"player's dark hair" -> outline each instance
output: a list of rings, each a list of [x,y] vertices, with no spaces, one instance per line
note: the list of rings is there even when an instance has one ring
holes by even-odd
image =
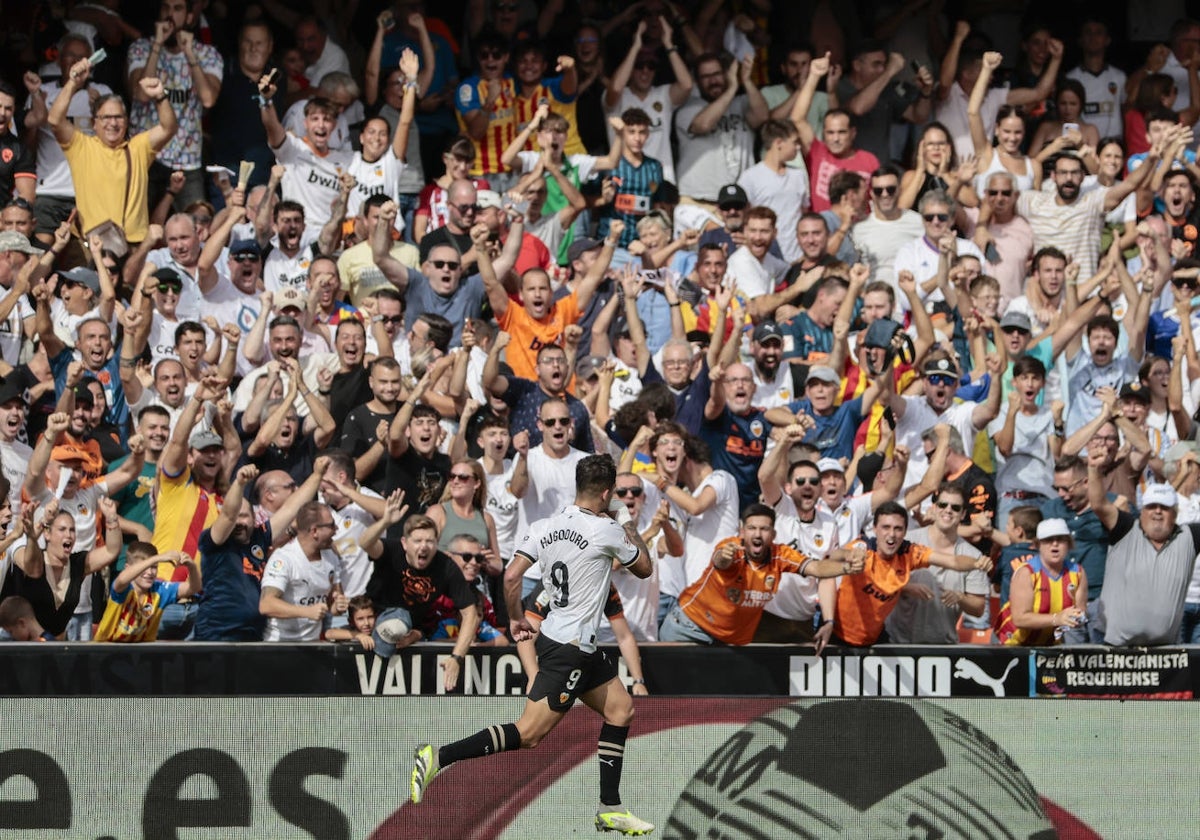
[[[1032,374],[1044,380],[1046,377],[1046,369],[1044,363],[1036,358],[1028,356],[1023,356],[1014,361],[1012,375],[1014,379],[1020,376],[1028,374]]]
[[[651,120],[648,114],[643,110],[639,108],[629,108],[621,114],[621,119],[626,126],[643,126],[647,127],[651,126]]]
[[[685,454],[688,459],[695,462],[710,465],[712,464],[712,458],[711,449],[708,444],[697,436],[693,435],[689,435],[684,441],[685,447]]]
[[[328,468],[343,471],[352,484],[355,478],[356,470],[354,457],[347,451],[333,448],[329,448],[321,453],[328,459]]]
[[[774,509],[760,502],[755,502],[745,507],[741,514],[740,520],[743,524],[749,519],[753,517],[765,517],[769,519],[774,526],[776,515]]]
[[[899,503],[892,501],[888,501],[883,503],[874,511],[873,524],[877,525],[882,517],[890,515],[902,517],[907,526],[908,516],[907,510]]]
[[[374,610],[374,605],[372,599],[367,594],[361,594],[350,599],[348,603],[348,617],[352,622],[357,612],[368,609]]]
[[[611,490],[615,484],[617,472],[616,466],[611,456],[607,454],[586,456],[578,462],[576,468],[576,492],[581,495],[597,495],[607,490]]]

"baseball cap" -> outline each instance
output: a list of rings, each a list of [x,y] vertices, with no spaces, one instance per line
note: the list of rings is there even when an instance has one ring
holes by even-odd
[[[752,336],[753,341],[760,343],[772,340],[776,340],[782,342],[783,336],[780,326],[775,321],[764,321],[757,326],[754,330]]]
[[[817,466],[820,473],[835,472],[844,475],[846,471],[839,460],[832,458],[823,458],[818,461]]]
[[[65,281],[84,286],[91,290],[95,294],[100,294],[100,287],[98,275],[95,271],[84,267],[78,267],[65,271],[59,272],[60,281]]]
[[[1032,325],[1029,316],[1022,312],[1016,311],[1009,311],[1003,315],[999,323],[1000,329],[1017,328],[1029,333],[1032,333]]]
[[[492,190],[479,190],[477,193],[477,204],[481,209],[486,208],[493,208],[498,209],[502,208],[502,202],[500,194]]]
[[[830,367],[821,365],[817,365],[809,368],[805,381],[806,385],[813,380],[825,382],[836,385],[840,383],[840,378],[836,372]]]
[[[17,251],[32,255],[42,253],[31,245],[29,239],[23,234],[17,231],[4,231],[0,233],[0,252],[4,252]]]
[[[189,444],[190,448],[200,450],[216,446],[223,446],[223,438],[210,429],[203,429],[192,433],[189,439]]]
[[[184,280],[181,274],[174,269],[169,267],[163,267],[155,271],[152,276],[156,279],[163,282],[179,285],[181,289],[184,284]]]
[[[1175,508],[1178,502],[1178,497],[1176,492],[1169,484],[1149,484],[1143,493],[1141,503],[1141,507],[1160,506]]]
[[[1043,540],[1061,537],[1065,537],[1073,541],[1073,534],[1065,521],[1060,518],[1051,518],[1044,520],[1038,524],[1036,534],[1037,540]]]
[[[585,237],[575,239],[569,247],[567,254],[569,263],[580,259],[583,253],[600,248],[603,244],[595,239]]]
[[[18,382],[5,382],[0,382],[0,405],[5,404],[14,399],[19,399],[23,402],[28,403],[25,394],[25,388]]]
[[[588,355],[580,358],[576,365],[576,374],[578,379],[583,380],[587,380],[596,374],[595,357]]]
[[[95,398],[90,388],[85,384],[82,383],[74,387],[74,397],[76,405],[94,406],[95,402]]]
[[[235,256],[247,254],[252,254],[257,256],[261,256],[261,249],[256,241],[252,239],[241,239],[233,242],[229,248],[230,255]]]
[[[276,311],[281,311],[286,308],[293,307],[303,310],[307,307],[307,295],[302,291],[294,287],[286,287],[278,292],[274,297]]]
[[[1139,382],[1135,381],[1124,384],[1119,391],[1119,399],[1134,399],[1144,402],[1148,404],[1151,400],[1149,390]]]
[[[720,189],[718,194],[717,205],[719,209],[730,207],[742,206],[746,206],[750,203],[747,194],[737,183],[725,185]]]
[[[923,365],[922,372],[923,375],[947,375],[957,380],[958,378],[958,373],[953,362],[949,359],[944,357],[937,359],[928,361]]]

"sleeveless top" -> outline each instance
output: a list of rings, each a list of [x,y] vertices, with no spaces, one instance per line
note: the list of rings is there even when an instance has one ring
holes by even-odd
[[[977,193],[982,199],[985,192],[988,179],[993,173],[1002,173],[1010,175],[1018,191],[1028,191],[1034,189],[1035,165],[1033,160],[1027,156],[1024,158],[1025,164],[1025,174],[1013,173],[1006,168],[1000,158],[999,148],[993,150],[991,161],[987,169],[975,176],[974,186]]]
[[[438,547],[443,551],[448,551],[450,544],[455,537],[465,534],[474,537],[485,548],[490,547],[490,540],[483,512],[479,510],[475,510],[471,518],[465,519],[454,513],[452,501],[447,501],[440,504],[445,517],[445,524],[440,533]]]
[[[1067,559],[1060,574],[1056,577],[1043,564],[1040,556],[1032,556],[1025,565],[1031,570],[1033,581],[1033,598],[1032,611],[1038,614],[1049,615],[1075,605],[1075,593],[1080,581],[1080,565],[1075,561]],[[1002,607],[998,616],[997,637],[1001,644],[1027,646],[1048,646],[1062,643],[1054,634],[1056,628],[1023,629],[1016,626],[1012,619],[1011,600]]]
[[[79,602],[81,586],[85,578],[87,552],[75,552],[70,555],[67,568],[69,583],[63,602],[56,607],[50,583],[45,573],[39,578],[29,578],[15,564],[11,571],[14,578],[14,594],[23,596],[31,603],[36,618],[46,631],[56,636],[61,635],[66,629]]]

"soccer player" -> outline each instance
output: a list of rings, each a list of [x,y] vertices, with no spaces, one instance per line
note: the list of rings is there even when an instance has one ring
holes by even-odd
[[[518,722],[491,726],[464,739],[437,749],[427,743],[416,750],[411,783],[412,802],[419,804],[428,785],[442,769],[457,761],[538,745],[579,698],[604,718],[599,738],[601,805],[595,817],[596,830],[631,835],[648,834],[655,827],[621,807],[619,789],[625,742],[634,711],[630,696],[617,677],[616,665],[606,652],[596,649],[596,634],[608,595],[613,559],[642,579],[654,571],[649,552],[624,504],[614,506],[619,526],[610,518],[617,468],[608,454],[584,457],[577,466],[575,503],[536,525],[523,539],[505,573],[505,589],[514,640],[521,642],[534,636],[520,601],[523,574],[532,564],[541,562],[545,590],[551,594],[552,609],[542,625],[536,643],[539,669]]]

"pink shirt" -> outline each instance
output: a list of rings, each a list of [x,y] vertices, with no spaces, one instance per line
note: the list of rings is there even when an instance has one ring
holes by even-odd
[[[869,152],[860,149],[848,158],[837,158],[821,140],[815,140],[808,154],[808,166],[812,203],[811,209],[815,212],[821,212],[832,208],[829,196],[829,182],[835,173],[845,170],[856,172],[869,182],[872,174],[880,165],[878,159]]]

